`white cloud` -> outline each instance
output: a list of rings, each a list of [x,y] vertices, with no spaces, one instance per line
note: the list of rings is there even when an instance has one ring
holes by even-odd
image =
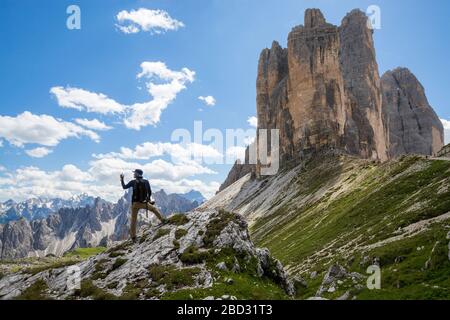
[[[0,139],[0,147],[3,147],[3,140]]]
[[[187,83],[193,83],[195,76],[195,72],[185,68],[180,71],[175,71],[168,69],[164,62],[142,62],[141,67],[142,71],[136,76],[139,78],[146,78],[148,81],[146,85],[149,93],[154,99],[145,103],[136,103],[128,108],[129,115],[124,122],[126,127],[137,130],[144,126],[157,124],[160,120],[161,113],[168,105],[174,101],[178,93],[185,89]],[[156,83],[152,81],[153,79],[166,81],[166,83]]]
[[[118,158],[132,160],[147,160],[156,157],[160,157],[165,155],[169,155],[174,163],[186,163],[196,159],[205,161],[210,160],[220,160],[223,156],[219,151],[212,146],[195,143],[189,143],[184,145],[180,144],[157,142],[156,143],[150,142],[145,142],[145,143],[138,145],[133,149],[122,147],[118,153],[114,152],[106,154],[94,155],[94,157],[98,159],[109,158]]]
[[[85,135],[96,142],[100,142],[100,137],[94,132],[83,128],[73,123],[60,120],[48,115],[35,115],[26,111],[16,117],[4,116],[0,116],[0,137],[5,139],[12,144],[19,147],[33,143],[49,147],[55,146],[62,140],[73,137],[78,138]]]
[[[247,120],[248,124],[253,127],[256,128],[257,128],[257,117],[253,116],[251,118],[250,116]]]
[[[60,106],[63,107],[76,109],[81,111],[84,110],[88,112],[93,112],[102,114],[115,113],[120,113],[124,111],[126,107],[101,93],[94,93],[83,89],[67,87],[65,88],[59,86],[51,88],[50,91],[56,98]]]
[[[440,119],[444,127],[444,136],[445,144],[449,144],[450,142],[450,120]]]
[[[102,122],[97,119],[90,120],[86,119],[75,119],[75,122],[89,129],[100,131],[105,131],[110,130],[113,128],[112,127],[107,125],[103,122]]]
[[[128,34],[137,33],[141,31],[159,34],[168,31],[174,31],[185,26],[182,22],[172,18],[166,11],[160,10],[155,10],[140,8],[141,9],[128,11],[124,10],[119,12],[116,17],[118,24],[115,24],[121,32]]]
[[[169,70],[164,62],[143,62],[141,65],[141,71],[137,76],[138,79],[145,79],[147,91],[153,99],[147,102],[140,103],[136,103],[129,105],[121,104],[101,93],[95,93],[83,89],[67,87],[53,87],[50,91],[56,98],[60,107],[73,108],[82,111],[93,112],[104,114],[120,114],[126,127],[132,129],[139,130],[143,127],[150,125],[155,125],[159,122],[163,110],[167,108],[169,104],[173,102],[181,91],[185,89],[187,84],[193,82],[195,78],[195,72],[183,67],[180,71]],[[99,123],[93,123],[93,121],[86,126],[86,119],[81,119],[76,122],[95,130],[100,130],[98,127]]]
[[[4,166],[0,165],[0,172],[6,171],[6,168]]]
[[[199,96],[198,99],[202,101],[208,106],[215,106],[216,102],[215,98],[212,96]]]
[[[39,147],[34,149],[28,150],[26,150],[25,153],[31,157],[38,158],[42,158],[46,156],[51,153],[52,153],[52,150],[44,147]]]

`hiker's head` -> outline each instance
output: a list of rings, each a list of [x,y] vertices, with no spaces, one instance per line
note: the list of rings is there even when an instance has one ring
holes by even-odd
[[[141,169],[137,169],[133,171],[134,175],[134,178],[142,178],[143,176],[143,171]]]

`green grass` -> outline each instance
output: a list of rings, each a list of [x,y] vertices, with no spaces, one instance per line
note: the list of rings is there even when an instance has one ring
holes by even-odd
[[[178,269],[173,266],[155,265],[150,266],[148,271],[151,279],[160,285],[165,285],[167,290],[173,290],[188,286],[194,285],[195,281],[194,277],[198,275],[201,269],[197,268],[186,268]]]
[[[212,288],[186,289],[164,294],[160,299],[168,300],[202,299],[211,296],[220,297],[223,295],[231,295],[237,297],[238,299],[259,300],[273,300],[290,299],[281,288],[269,280],[267,279],[261,279],[244,273],[240,274],[230,273],[229,274],[223,273],[218,281],[214,282]],[[227,279],[233,279],[231,285],[224,281]]]
[[[450,191],[441,188],[442,184],[448,184],[450,180],[450,161],[433,161],[413,156],[403,158],[399,161],[382,164],[364,163],[352,160],[319,162],[312,164],[298,176],[294,183],[298,190],[294,200],[255,222],[251,227],[251,234],[258,247],[268,247],[273,255],[285,265],[296,266],[303,266],[307,259],[313,257],[303,275],[312,285],[305,289],[301,297],[313,294],[320,284],[320,280],[309,280],[309,272],[316,270],[323,273],[332,262],[347,263],[348,258],[342,257],[338,250],[356,238],[359,246],[363,246],[373,244],[393,236],[396,230],[422,220],[436,217],[450,211]],[[389,269],[385,270],[386,274],[384,296],[379,292],[366,290],[357,295],[361,297],[391,297],[396,291],[399,297],[409,298],[416,297],[445,297],[450,287],[450,283],[440,276],[440,272],[448,272],[445,262],[448,242],[445,238],[448,221],[436,225],[435,237],[419,235],[407,241],[398,241],[382,247],[376,252],[363,253],[375,257],[380,257],[382,265],[391,265],[398,255],[406,258],[399,264],[406,269],[396,267],[403,276],[398,276]],[[436,241],[441,241],[431,262],[433,270],[421,271]],[[313,256],[325,247],[329,247],[326,251],[329,255]],[[357,262],[361,259],[362,252],[353,251]],[[321,196],[316,199],[311,197],[317,190],[321,190]],[[358,269],[355,262],[352,266],[357,271],[364,274],[366,270]],[[425,245],[424,251],[417,252],[416,247]],[[343,192],[336,196],[332,196],[337,192]],[[300,199],[309,199],[303,203]],[[347,251],[352,252],[351,246]]]
[[[64,257],[71,257],[78,258],[84,260],[96,255],[103,253],[107,249],[104,247],[94,247],[92,248],[78,248],[72,251],[70,251],[64,254]]]

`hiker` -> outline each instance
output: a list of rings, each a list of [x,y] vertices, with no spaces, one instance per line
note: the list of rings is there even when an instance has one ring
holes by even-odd
[[[132,241],[135,242],[136,238],[137,216],[140,209],[150,210],[156,215],[161,222],[165,222],[165,219],[157,208],[154,204],[150,199],[152,193],[149,181],[143,178],[143,170],[137,169],[133,171],[135,179],[130,181],[126,186],[124,182],[124,177],[123,172],[120,176],[120,178],[123,189],[133,188],[132,200],[131,209],[131,215],[130,236]]]

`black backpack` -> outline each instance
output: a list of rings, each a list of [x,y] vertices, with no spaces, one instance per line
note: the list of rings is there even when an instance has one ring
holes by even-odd
[[[145,180],[140,179],[136,179],[136,180],[133,191],[133,202],[146,202],[149,198],[150,196],[146,187]]]

